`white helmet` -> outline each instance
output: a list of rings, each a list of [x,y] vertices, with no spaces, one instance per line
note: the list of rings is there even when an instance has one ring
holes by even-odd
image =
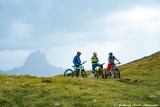
[[[97,55],[97,53],[95,52],[92,53],[95,55]]]

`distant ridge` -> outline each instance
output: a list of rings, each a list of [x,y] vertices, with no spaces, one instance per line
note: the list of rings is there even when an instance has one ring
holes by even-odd
[[[30,54],[30,55],[25,62],[23,66],[16,68],[13,69],[7,72],[7,74],[18,75],[25,75],[40,76],[55,76],[55,75],[63,73],[65,71],[61,68],[59,68],[49,64],[47,60],[46,59],[45,55],[39,51],[37,51]]]
[[[4,74],[4,72],[2,71],[0,71],[0,74]]]
[[[144,57],[130,62],[123,65],[129,64],[143,60],[148,58],[149,57],[150,57],[156,54],[160,53],[160,51],[157,52],[148,56],[144,56]]]

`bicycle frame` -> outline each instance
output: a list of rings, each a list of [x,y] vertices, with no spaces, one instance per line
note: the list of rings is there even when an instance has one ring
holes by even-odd
[[[116,66],[114,65],[112,68],[111,66],[110,73],[112,76],[113,72],[114,71]]]
[[[94,69],[97,70],[97,68],[103,68],[103,65],[106,63],[101,63],[103,64],[98,64],[98,66]]]
[[[71,66],[75,69],[73,70],[71,69],[67,69],[64,73],[64,77],[69,76],[74,77],[72,76],[77,76],[78,79],[79,75],[79,72],[81,72],[83,78],[85,78],[86,77],[87,79],[87,74],[86,74],[83,64],[87,61],[83,62],[82,64],[79,64],[81,65],[77,67],[75,66]]]
[[[84,73],[86,73],[82,75],[84,75],[87,73],[85,72],[83,64],[84,64],[88,61],[86,61],[82,63],[82,65],[81,63],[79,67],[74,66],[73,65],[74,69],[73,71],[74,75],[79,75],[80,72],[82,74],[82,70],[83,72]],[[78,71],[78,72],[77,73],[77,71]],[[87,76],[86,75],[86,77],[87,77]]]
[[[101,64],[99,64],[96,68],[94,73],[94,77],[98,76],[97,77],[97,78],[101,75],[103,79],[104,77],[103,70],[103,66],[105,63]],[[95,75],[95,73],[96,73],[96,74]]]
[[[79,67],[73,66],[71,67],[74,67],[74,71],[79,70],[85,69],[84,68],[83,64],[84,64],[88,61],[83,62],[82,65],[81,63]]]
[[[114,72],[117,67],[116,65],[119,63],[115,63],[113,67],[111,67],[111,68],[108,74],[109,74],[110,78],[114,73]]]

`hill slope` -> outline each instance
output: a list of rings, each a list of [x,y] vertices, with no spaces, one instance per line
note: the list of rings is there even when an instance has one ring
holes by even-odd
[[[108,78],[104,80],[100,78],[96,79],[85,78],[87,79],[79,78],[69,78],[59,77],[41,78],[29,76],[14,76],[0,75],[0,105],[3,107],[15,106],[30,107],[51,107],[55,106],[70,107],[101,107],[118,106],[125,104],[123,107],[126,105],[133,105],[135,104],[141,106],[146,105],[144,104],[151,105],[160,106],[160,80],[159,82],[160,74],[160,53],[151,56],[143,60],[138,61],[133,63],[122,66],[119,67],[121,71],[122,77],[120,80],[112,78]]]

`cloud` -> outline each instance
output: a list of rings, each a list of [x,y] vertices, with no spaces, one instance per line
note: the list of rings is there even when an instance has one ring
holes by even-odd
[[[33,29],[34,30],[32,25],[23,23],[17,23],[11,26],[9,34],[11,36],[9,38],[13,40],[20,41],[24,41],[22,42],[27,41],[31,39],[32,39],[33,34],[32,36]]]
[[[114,13],[103,18],[97,21],[97,24],[98,22],[100,26],[103,22],[103,25],[107,25],[102,27],[104,28],[103,29],[106,33],[108,35],[113,36],[111,37],[115,40],[118,36],[118,39],[123,41],[130,40],[139,39],[144,40],[148,38],[154,38],[156,42],[158,42],[156,38],[157,38],[160,33],[159,31],[160,23],[160,9],[157,5],[157,7],[155,7],[137,6],[135,7],[125,11]]]
[[[111,20],[115,22],[115,23],[124,23],[124,25],[129,25],[128,28],[137,27],[137,29],[142,28],[139,30],[148,30],[146,31],[154,29],[157,31],[157,26],[158,28],[160,24],[157,22],[160,22],[160,8],[158,7],[151,7],[141,6],[137,6],[134,8],[130,9],[130,10],[118,13],[115,13],[111,15],[108,18],[107,16],[107,20],[111,21]],[[123,24],[122,25],[123,28]]]
[[[120,53],[119,53],[121,57],[123,62],[131,61],[132,60],[143,57],[144,55],[148,55],[160,50],[160,41],[159,43],[160,38],[160,34],[159,30],[160,26],[160,10],[159,5],[157,6],[136,6],[127,10],[115,12],[100,19],[95,22],[96,25],[101,27],[99,28],[102,29],[103,33],[109,37],[109,41],[113,41],[116,43],[121,45]],[[126,56],[128,56],[127,58],[126,60]]]
[[[7,50],[5,49],[11,50],[36,49],[56,46],[61,45],[70,45],[70,43],[79,43],[81,44],[83,42],[78,42],[80,39],[84,41],[91,40],[96,41],[100,40],[104,40],[104,35],[99,38],[96,34],[100,35],[103,33],[98,33],[94,31],[96,31],[98,27],[94,26],[92,27],[94,21],[103,16],[104,12],[109,11],[110,11],[111,13],[112,9],[108,7],[115,7],[119,4],[112,5],[112,6],[109,4],[114,4],[110,1],[103,1],[99,2],[96,0],[89,1],[71,0],[67,1],[47,0],[46,1],[42,0],[35,1],[25,0],[22,1],[18,0],[13,1],[9,0],[4,0],[0,2],[1,21],[0,19],[1,24],[0,27],[3,29],[0,29],[0,42],[3,44],[0,46],[0,50]],[[117,0],[117,1],[114,2],[119,3],[121,2]],[[94,39],[97,38],[98,40]],[[107,6],[108,8],[105,7]]]
[[[23,65],[26,59],[32,51],[26,50],[20,50],[12,51],[7,50],[3,51],[0,51],[0,60],[1,58],[0,63],[0,69],[5,70],[9,70],[15,67],[18,67]]]
[[[46,1],[42,0],[37,1],[23,0],[24,1],[17,0],[13,1],[9,0],[3,0],[0,4],[0,10],[1,14],[0,21],[0,41],[1,45],[0,48],[0,52],[8,51],[8,59],[12,57],[13,51],[15,54],[19,50],[26,50],[30,51],[39,49],[45,52],[50,63],[58,66],[62,66],[66,67],[68,64],[72,65],[72,58],[78,50],[85,54],[81,58],[89,61],[93,51],[97,51],[102,62],[106,62],[107,52],[113,51],[120,60],[124,63],[154,52],[160,50],[160,44],[159,42],[160,38],[160,34],[159,30],[160,26],[160,6],[158,0],[153,1],[149,0],[131,1],[121,1],[117,0],[113,1],[99,1],[95,0],[89,1],[71,0],[67,1],[47,0]],[[88,69],[90,66],[90,62],[86,64]],[[5,56],[2,53],[0,57]],[[27,52],[23,53],[20,54],[26,54]],[[7,58],[5,60],[7,63]]]
[[[97,52],[98,54],[98,58],[99,56],[100,63],[105,63],[107,64],[108,53],[111,51],[114,52],[118,59],[118,57],[121,57],[118,54],[121,48],[121,45],[114,42],[109,42],[105,43],[91,43],[84,46],[75,46],[77,45],[67,46],[57,47],[51,48],[47,50],[44,50],[45,53],[50,64],[58,66],[63,66],[61,67],[67,68],[72,67],[73,63],[72,64],[73,58],[76,54],[78,50],[79,51],[82,53],[81,58],[82,63],[83,61],[87,61],[86,65],[85,63],[85,68],[87,69],[91,69],[91,58],[93,54],[93,52]]]

